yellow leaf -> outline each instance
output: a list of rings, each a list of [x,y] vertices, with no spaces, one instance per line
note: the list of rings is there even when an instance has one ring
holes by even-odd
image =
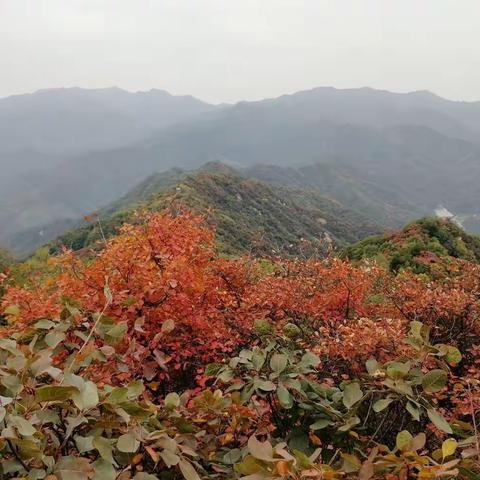
[[[450,439],[445,440],[442,445],[442,452],[443,458],[445,458],[451,455],[456,451],[458,444],[456,440],[452,438],[448,438]]]
[[[430,469],[423,469],[419,471],[418,476],[419,479],[433,479],[437,476],[435,472]]]
[[[220,440],[221,445],[225,445],[231,443],[234,439],[234,437],[232,433],[226,433]]]

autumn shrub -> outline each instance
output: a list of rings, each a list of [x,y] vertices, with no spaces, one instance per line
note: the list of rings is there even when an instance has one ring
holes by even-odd
[[[98,251],[78,254],[68,251],[35,267],[30,263],[7,280],[1,308],[7,323],[0,330],[0,454],[1,479],[89,480],[218,479],[344,478],[348,479],[477,478],[480,473],[479,423],[480,401],[480,271],[478,265],[460,260],[448,267],[451,274],[433,277],[406,272],[396,275],[371,263],[357,265],[338,259],[314,260],[226,258],[217,253],[213,234],[201,217],[192,214],[164,212],[136,219],[135,225],[126,225]]]

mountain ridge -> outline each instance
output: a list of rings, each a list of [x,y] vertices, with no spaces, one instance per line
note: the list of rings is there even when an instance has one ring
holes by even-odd
[[[267,164],[288,168],[319,170],[308,186],[339,200],[346,207],[360,210],[378,224],[394,228],[416,217],[432,214],[440,203],[456,214],[470,230],[480,231],[479,211],[480,195],[476,186],[480,178],[480,103],[453,102],[424,92],[399,94],[371,89],[320,88],[256,102],[244,102],[220,107],[208,106],[207,111],[155,130],[142,139],[127,141],[131,132],[121,138],[128,143],[108,149],[83,151],[72,156],[38,155],[33,150],[17,152],[10,162],[17,168],[25,157],[34,165],[13,180],[4,175],[0,184],[0,242],[10,246],[18,233],[74,218],[107,205],[119,198],[150,174],[176,166],[192,170],[209,161],[220,161],[241,169]],[[103,117],[100,124],[119,132]],[[106,132],[97,128],[95,133],[105,141]],[[0,158],[7,158],[1,152],[5,142],[0,142]]]
[[[177,168],[161,173],[153,174],[138,185],[125,196],[99,212],[102,230],[96,220],[70,231],[52,243],[54,252],[62,245],[77,250],[92,246],[104,236],[111,236],[123,222],[133,219],[135,210],[142,209],[157,211],[165,208],[182,209],[186,207],[205,215],[217,228],[217,235],[221,251],[228,254],[244,253],[250,251],[264,255],[304,253],[312,254],[327,250],[331,245],[342,246],[380,229],[355,212],[346,209],[336,201],[314,191],[298,190],[268,185],[258,180],[246,176],[227,165],[211,162],[194,171],[185,171]]]

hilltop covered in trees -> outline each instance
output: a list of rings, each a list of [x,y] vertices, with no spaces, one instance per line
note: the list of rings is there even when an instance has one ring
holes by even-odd
[[[329,249],[343,246],[380,231],[379,227],[357,212],[346,208],[336,201],[313,190],[270,185],[245,175],[221,163],[210,163],[195,171],[185,171],[175,169],[153,175],[138,185],[125,196],[99,212],[88,220],[79,222],[77,227],[60,236],[51,245],[52,251],[58,251],[63,246],[77,250],[103,242],[102,236],[113,236],[125,221],[134,222],[139,209],[158,211],[171,206],[180,210],[185,206],[199,213],[207,215],[209,223],[216,229],[217,248],[223,253],[232,255],[250,252],[259,255],[325,255]]]
[[[451,263],[450,260],[459,259],[477,263],[480,261],[480,238],[475,235],[469,234],[454,222],[448,219],[432,218],[424,218],[406,226],[403,230],[378,236],[369,237],[344,249],[343,255],[351,260],[374,259],[381,264],[388,265],[389,269],[395,272],[402,270],[408,270],[417,273],[431,273],[442,270]]]

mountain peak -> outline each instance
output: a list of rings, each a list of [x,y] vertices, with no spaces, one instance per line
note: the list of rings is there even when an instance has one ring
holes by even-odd
[[[201,173],[207,173],[220,174],[234,176],[238,176],[240,173],[233,168],[225,163],[218,161],[210,161],[201,166],[197,171]]]

